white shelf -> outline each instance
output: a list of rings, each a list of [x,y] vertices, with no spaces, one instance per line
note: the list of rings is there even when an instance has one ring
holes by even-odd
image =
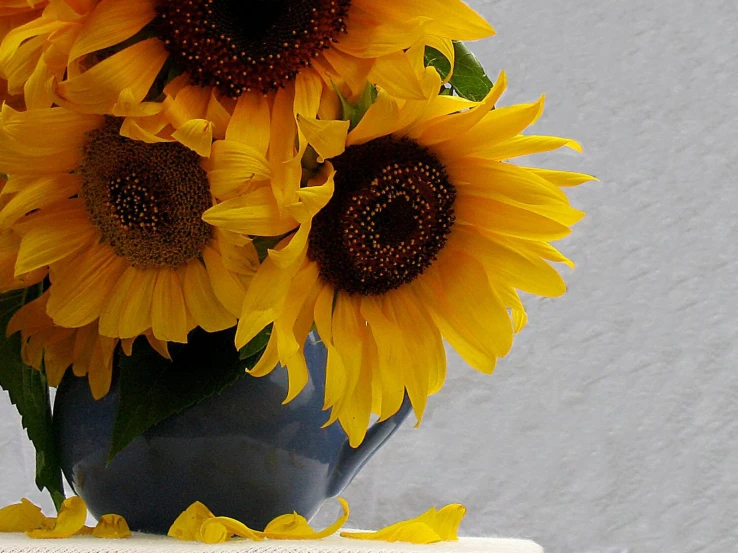
[[[543,553],[543,549],[534,542],[527,540],[491,538],[462,538],[458,541],[424,545],[357,540],[334,536],[317,541],[295,540],[266,540],[259,542],[244,540],[234,540],[222,544],[210,545],[193,542],[184,542],[171,538],[139,534],[135,534],[131,538],[118,540],[99,539],[89,536],[81,536],[58,540],[33,540],[22,534],[0,534],[0,553],[185,553],[189,552],[228,553],[447,553]]]

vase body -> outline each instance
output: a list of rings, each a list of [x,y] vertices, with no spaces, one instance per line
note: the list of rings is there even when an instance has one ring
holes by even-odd
[[[279,367],[266,377],[257,378],[246,375],[220,393],[160,422],[138,437],[105,467],[119,399],[118,377],[114,374],[110,393],[97,402],[93,399],[86,379],[74,377],[70,370],[59,387],[54,403],[54,425],[63,471],[76,493],[85,500],[91,513],[98,518],[110,512],[124,516],[132,530],[165,534],[177,516],[195,501],[200,501],[217,515],[233,517],[255,529],[261,529],[276,516],[295,511],[310,519],[326,499],[338,495],[371,456],[394,432],[411,409],[407,397],[400,411],[391,419],[374,425],[359,448],[351,448],[346,435],[338,423],[321,428],[328,418],[328,412],[322,410],[324,397],[326,348],[312,333],[304,346],[310,380],[298,397],[286,405],[281,404],[288,393],[286,369]]]

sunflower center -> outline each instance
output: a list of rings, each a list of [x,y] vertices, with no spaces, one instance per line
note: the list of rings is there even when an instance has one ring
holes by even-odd
[[[116,253],[135,266],[177,266],[199,255],[201,248],[211,239],[211,227],[201,219],[202,215],[212,204],[206,172],[200,166],[200,156],[177,142],[150,144],[129,139],[119,135],[121,120],[108,116],[103,126],[90,134],[79,170],[83,179],[82,194],[90,218]]]
[[[365,144],[348,148],[345,153],[333,160],[336,170],[335,193],[328,205],[314,218],[309,240],[308,256],[318,264],[322,279],[340,290],[363,295],[379,295],[411,282],[427,269],[444,246],[454,220],[453,208],[455,189],[449,181],[443,166],[431,152],[412,140],[405,138],[384,137]]]
[[[342,33],[346,33],[346,21],[351,0],[190,0],[161,0],[158,7],[158,28],[167,48],[175,57],[180,66],[190,73],[192,79],[197,85],[217,87],[224,95],[236,98],[244,92],[256,91],[264,93],[283,87],[324,50]]]

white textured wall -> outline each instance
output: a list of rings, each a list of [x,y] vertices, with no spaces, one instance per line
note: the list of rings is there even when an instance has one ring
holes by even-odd
[[[726,553],[738,547],[738,280],[736,157],[738,142],[738,12],[733,1],[612,0],[596,2],[553,0],[470,0],[498,29],[498,36],[474,47],[492,73],[505,68],[511,85],[504,102],[535,100],[541,92],[547,93],[547,109],[535,132],[571,136],[583,142],[586,155],[560,154],[537,159],[543,165],[593,172],[602,180],[572,192],[573,201],[589,214],[561,248],[580,265],[575,272],[566,270],[570,293],[558,300],[527,300],[531,322],[493,377],[478,375],[451,352],[448,386],[432,400],[422,428],[404,427],[347,490],[353,526],[374,527],[420,513],[433,504],[462,501],[470,509],[462,527],[465,534],[531,537],[545,546],[548,553]],[[32,457],[6,399],[0,396],[0,505],[33,493]],[[319,518],[326,521],[334,512],[328,507]]]

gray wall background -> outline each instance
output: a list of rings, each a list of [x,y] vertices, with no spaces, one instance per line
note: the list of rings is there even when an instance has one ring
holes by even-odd
[[[538,157],[538,165],[591,172],[601,179],[571,192],[574,203],[589,214],[561,248],[579,264],[574,273],[564,268],[570,292],[559,300],[526,299],[531,322],[491,378],[476,373],[450,351],[448,384],[431,402],[420,430],[408,423],[360,474],[344,495],[352,504],[351,526],[373,528],[415,515],[435,504],[462,502],[469,508],[461,530],[467,535],[494,535],[535,538],[550,553],[725,553],[738,550],[738,276],[736,160],[738,141],[738,9],[733,1],[616,0],[593,2],[554,0],[469,0],[496,28],[499,36],[472,46],[493,75],[504,67],[511,83],[503,102],[532,101],[545,91],[548,107],[535,132],[575,137],[585,145],[585,155],[566,153]],[[27,496],[51,507],[33,486],[33,456],[4,393],[0,397],[0,506]],[[328,505],[319,516],[319,524],[335,515]]]

